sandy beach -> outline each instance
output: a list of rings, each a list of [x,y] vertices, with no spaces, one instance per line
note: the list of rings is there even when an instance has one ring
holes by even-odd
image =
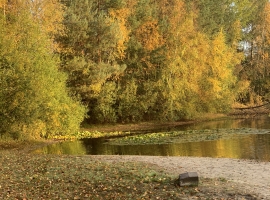
[[[142,162],[155,165],[170,173],[171,173],[177,177],[180,174],[186,172],[198,172],[199,177],[210,178],[223,178],[227,181],[231,181],[238,184],[242,190],[257,194],[262,199],[270,200],[270,162],[260,162],[253,160],[244,160],[224,158],[208,158],[186,157],[172,157],[150,156],[105,156],[93,156],[94,158],[108,162],[127,162],[131,161]]]

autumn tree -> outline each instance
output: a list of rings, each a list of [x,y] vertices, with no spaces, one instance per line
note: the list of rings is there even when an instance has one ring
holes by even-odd
[[[216,112],[223,112],[230,109],[230,107],[236,99],[238,92],[237,78],[234,73],[236,66],[240,64],[243,58],[242,54],[237,52],[237,49],[233,48],[226,43],[226,37],[222,29],[216,36],[210,43],[210,54],[207,60],[208,68],[205,78],[205,84],[206,88],[202,88],[203,93],[207,97],[206,100],[211,102],[208,104],[213,106]]]
[[[119,98],[119,110],[120,118],[128,121],[145,120],[178,120],[188,118],[192,118],[201,113],[208,112],[223,112],[229,108],[234,99],[236,78],[233,74],[235,65],[239,64],[242,57],[236,53],[236,50],[227,41],[226,36],[222,33],[222,26],[212,37],[200,30],[198,12],[194,4],[187,5],[184,1],[173,0],[153,1],[137,1],[134,11],[129,20],[131,28],[130,38],[128,45],[126,62],[127,66],[125,73],[120,82],[121,86]],[[217,51],[216,45],[223,50]]]
[[[185,4],[184,2],[178,1],[164,1],[163,5],[168,5],[163,10],[163,14],[168,18],[162,17],[162,19],[167,19],[165,31],[164,38],[166,38],[164,52],[165,57],[161,66],[162,74],[160,81],[160,92],[158,105],[163,105],[160,108],[162,117],[169,120],[177,120],[185,118],[192,118],[201,113],[212,112],[223,112],[227,110],[235,99],[236,85],[236,78],[234,75],[234,67],[239,64],[242,58],[231,45],[227,43],[226,36],[222,31],[222,27],[216,35],[210,36],[200,30],[200,26],[198,22],[198,12],[194,6],[196,4]]]
[[[242,49],[243,41],[248,41],[248,34],[244,31],[249,28],[258,7],[253,7],[255,1],[250,0],[238,1],[223,0],[219,1],[162,0],[110,1],[101,0],[97,1],[72,1],[65,1],[67,6],[65,23],[67,35],[57,38],[63,50],[61,53],[62,69],[69,74],[68,85],[75,93],[80,95],[90,109],[90,122],[134,122],[142,120],[177,120],[192,118],[201,113],[210,112],[226,112],[237,97],[246,92],[250,83],[248,78],[241,78],[244,73],[243,61],[245,53]]]
[[[85,108],[78,103],[66,87],[66,75],[58,71],[59,60],[53,53],[51,47],[51,38],[33,18],[31,10],[28,4],[24,1],[18,1],[12,2],[8,1],[5,7],[0,7],[5,12],[0,12],[0,82],[1,86],[0,95],[0,117],[1,123],[0,132],[2,137],[6,136],[10,136],[14,138],[28,138],[49,137],[57,135],[63,135],[75,132],[79,129],[81,123],[85,116]]]
[[[55,40],[56,35],[63,35],[64,33],[64,26],[62,23],[64,15],[65,7],[60,1],[61,0],[38,0],[30,1],[32,0],[28,0],[26,1],[28,5],[32,15],[32,18],[41,28],[49,37],[51,40],[51,48],[55,51],[60,51],[59,47]]]

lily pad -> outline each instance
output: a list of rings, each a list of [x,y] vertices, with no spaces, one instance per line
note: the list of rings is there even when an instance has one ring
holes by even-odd
[[[134,145],[155,144],[159,144],[178,143],[195,142],[206,141],[210,141],[222,139],[229,139],[233,137],[241,137],[248,134],[266,134],[270,133],[270,129],[258,129],[245,128],[241,129],[214,129],[196,130],[164,132],[153,133],[147,134],[143,134],[131,136],[127,136],[119,138],[114,138],[110,139],[105,143],[113,145]]]

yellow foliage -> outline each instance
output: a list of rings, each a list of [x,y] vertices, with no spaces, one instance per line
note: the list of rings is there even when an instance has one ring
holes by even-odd
[[[178,27],[180,23],[183,23],[185,14],[186,14],[185,6],[183,1],[177,1],[179,0],[174,1],[174,6],[168,6],[167,14],[169,17],[171,31],[177,31],[177,27]],[[185,28],[189,28],[191,26],[189,26]],[[171,8],[173,9],[170,9]]]
[[[90,89],[91,87],[91,90],[94,94],[94,96],[98,95],[100,92],[102,87],[102,83],[94,83],[96,84],[91,84]]]
[[[250,81],[246,80],[242,80],[244,81],[238,81],[237,85],[237,89],[238,93],[244,93],[248,91],[250,87]]]
[[[65,7],[61,4],[59,0],[38,0],[32,1],[28,0],[29,9],[30,9],[32,14],[33,20],[37,21],[40,25],[42,27],[42,31],[43,31],[48,35],[49,35],[52,41],[51,44],[51,48],[54,50],[60,50],[58,44],[54,42],[54,38],[56,34],[64,34],[64,27],[62,23]]]
[[[128,8],[129,8],[131,13],[133,13],[135,11],[136,7],[136,5],[137,5],[139,0],[125,0],[126,6]]]
[[[28,124],[22,123],[18,123],[16,122],[13,124],[11,126],[10,132],[14,133],[18,133],[16,135],[12,135],[17,139],[39,139],[44,136],[46,135],[46,124],[40,120],[38,120],[36,121]]]
[[[10,1],[4,0],[0,0],[0,8],[4,8],[4,15],[7,13],[13,13],[15,16],[20,14],[21,16],[22,12],[22,11],[27,12],[31,15],[32,19],[40,25],[42,31],[50,37],[51,41],[51,46],[50,48],[54,50],[58,48],[57,43],[53,42],[55,34],[64,34],[64,27],[62,23],[63,19],[64,9],[63,3],[62,5],[59,0],[34,0],[36,1],[28,0],[16,0]]]
[[[122,8],[117,10],[111,9],[109,10],[109,14],[111,18],[111,23],[116,22],[118,25],[119,30],[117,32],[118,40],[117,47],[117,51],[121,59],[125,57],[125,53],[126,47],[125,43],[129,40],[129,35],[130,31],[127,27],[127,21],[129,14],[130,16],[130,12],[129,8]]]
[[[232,39],[232,43],[236,48],[239,44],[239,42],[241,38],[241,24],[240,20],[238,20],[232,25],[232,29],[235,31],[232,31],[236,34],[234,34]]]
[[[270,2],[267,2],[265,8],[264,7],[264,12],[265,28],[265,32],[266,32],[265,36],[267,40],[267,43],[270,44]]]
[[[162,37],[159,32],[158,22],[155,20],[148,20],[139,27],[136,31],[136,36],[138,40],[143,46],[146,49],[150,51],[151,51],[163,45],[164,43],[164,41]]]
[[[222,90],[221,85],[220,87],[221,82],[214,78],[208,78],[208,81],[211,83],[212,87],[212,92],[216,94],[218,98],[219,95],[220,97],[219,92],[223,91]]]
[[[0,8],[5,8],[5,7],[7,0],[0,0]]]
[[[36,0],[34,1],[29,1],[30,8],[34,19],[38,21],[43,28],[44,31],[51,34],[55,34],[60,32],[63,31],[63,27],[61,23],[63,19],[63,13],[64,9],[63,4],[60,3],[59,0]]]
[[[223,98],[227,95],[231,94],[231,86],[236,83],[236,79],[233,74],[234,65],[235,66],[241,62],[242,54],[237,53],[233,48],[226,45],[225,37],[222,29],[217,35],[211,42],[211,47],[209,50],[210,55],[207,61],[209,67],[208,72],[209,70],[208,76],[208,80],[210,88],[209,87],[208,93],[212,95],[212,97],[219,98]],[[229,98],[233,98],[232,94]]]

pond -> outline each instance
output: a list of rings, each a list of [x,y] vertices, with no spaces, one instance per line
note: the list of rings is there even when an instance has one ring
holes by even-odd
[[[47,146],[36,151],[36,153],[52,154],[91,155],[141,155],[164,156],[187,156],[204,157],[227,158],[252,159],[263,161],[270,161],[270,117],[266,116],[260,116],[262,117],[249,118],[227,119],[215,121],[204,122],[188,125],[170,128],[163,130],[153,131],[154,133],[121,138],[105,139],[86,139],[75,141],[64,142]],[[136,143],[139,140],[144,141]]]

